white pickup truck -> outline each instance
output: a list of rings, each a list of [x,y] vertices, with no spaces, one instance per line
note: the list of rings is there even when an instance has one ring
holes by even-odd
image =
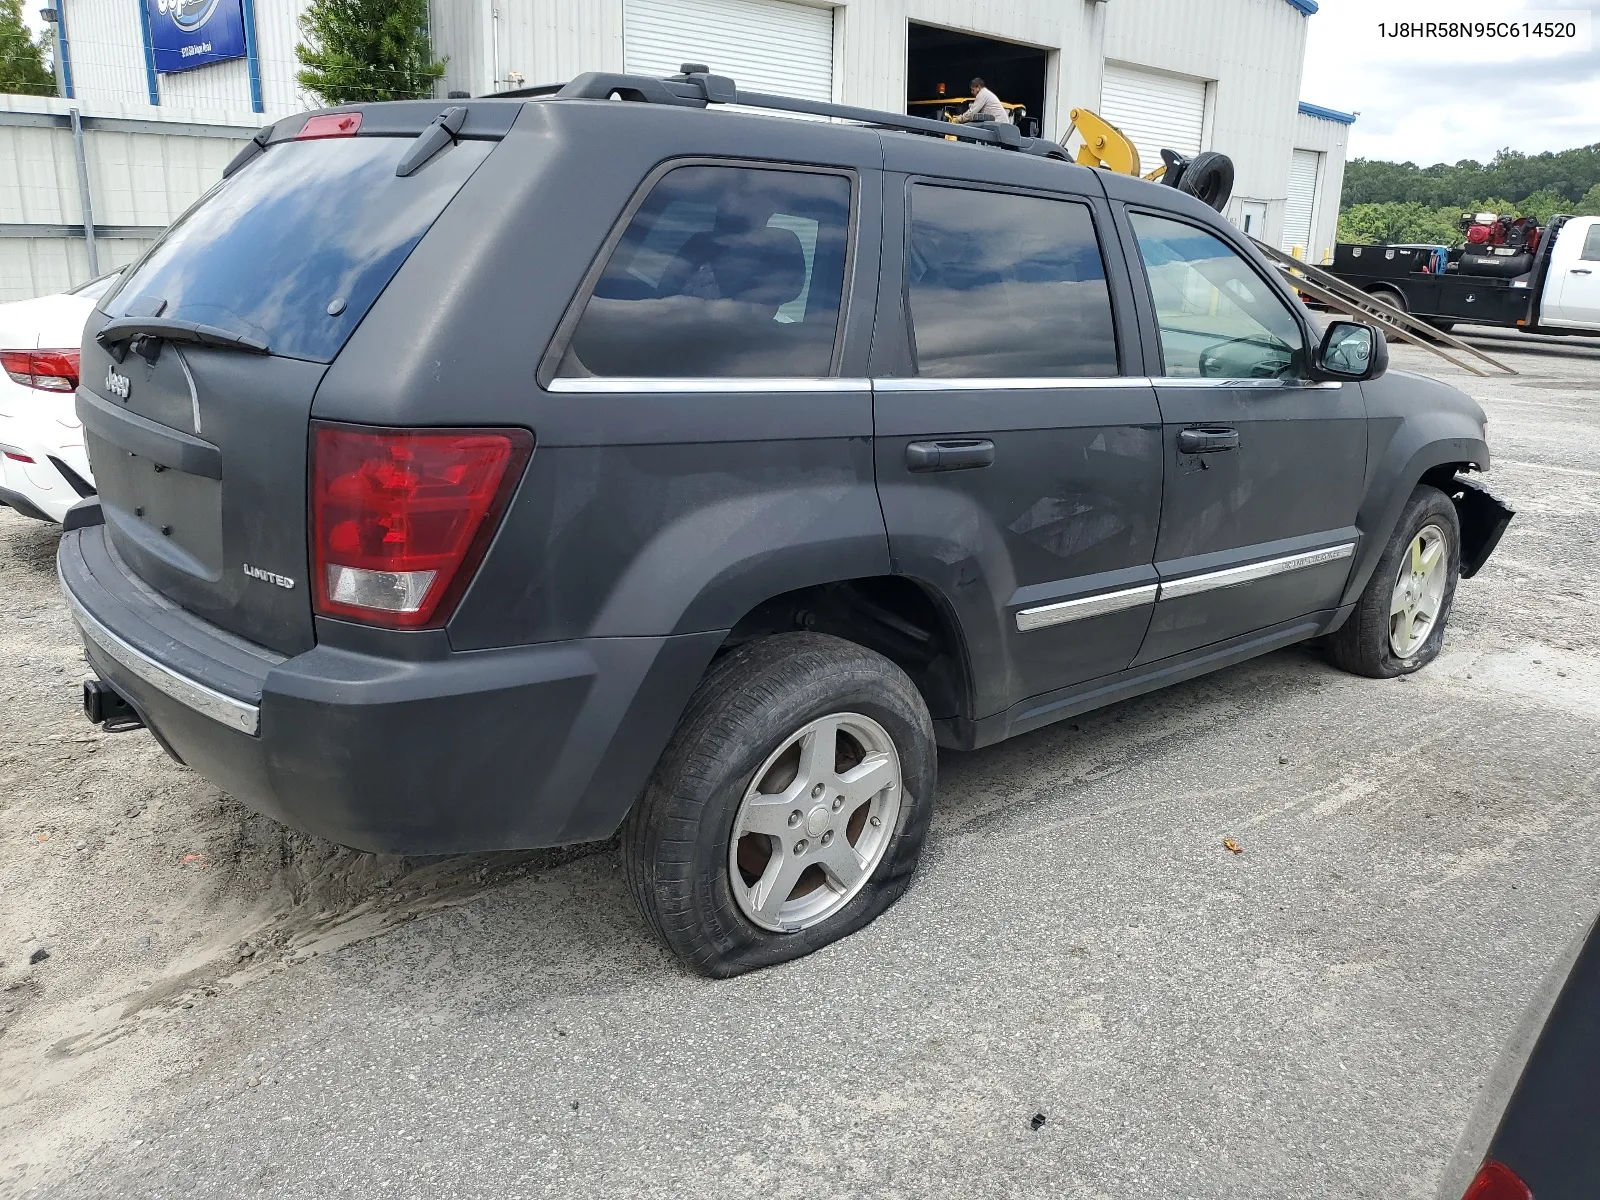
[[[1600,334],[1600,216],[1557,216],[1541,232],[1534,252],[1511,252],[1511,247],[1482,253],[1450,251],[1446,268],[1441,271],[1439,253],[1431,247],[1339,244],[1329,271],[1375,297],[1444,329],[1458,323],[1493,325],[1551,334]]]

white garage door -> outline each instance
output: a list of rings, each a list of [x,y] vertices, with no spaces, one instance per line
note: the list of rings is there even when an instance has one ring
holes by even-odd
[[[1322,154],[1315,151],[1294,149],[1289,180],[1282,248],[1291,252],[1298,246],[1308,260],[1314,255],[1310,245]]]
[[[1202,149],[1206,99],[1206,81],[1158,73],[1110,63],[1105,63],[1100,114],[1132,140],[1139,152],[1143,174],[1161,165],[1160,149],[1166,148],[1191,157]]]
[[[823,101],[832,100],[833,44],[832,9],[774,0],[625,0],[624,61],[629,72],[660,76],[675,73],[684,62],[707,64],[714,73],[733,77],[741,88]]]

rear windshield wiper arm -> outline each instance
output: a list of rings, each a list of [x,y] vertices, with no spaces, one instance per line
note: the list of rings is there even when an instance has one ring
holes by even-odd
[[[268,345],[260,339],[213,325],[179,319],[156,317],[126,317],[109,320],[96,334],[96,340],[120,361],[125,354],[128,343],[139,338],[148,338],[171,342],[181,342],[262,354],[270,353]]]

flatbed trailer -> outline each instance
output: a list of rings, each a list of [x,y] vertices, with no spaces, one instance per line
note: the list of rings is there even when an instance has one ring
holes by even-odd
[[[1445,270],[1439,270],[1437,250],[1427,246],[1338,244],[1327,271],[1369,295],[1446,330],[1459,323],[1495,326],[1547,334],[1600,335],[1600,217],[1556,216],[1545,229],[1529,269],[1512,277],[1472,273],[1454,252]]]

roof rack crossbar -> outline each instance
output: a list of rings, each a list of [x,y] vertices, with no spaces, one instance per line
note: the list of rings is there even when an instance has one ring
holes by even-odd
[[[555,99],[607,99],[616,93],[631,101],[692,107],[705,107],[707,101],[702,90],[679,80],[629,74],[605,72],[587,72],[576,77],[555,93]]]
[[[608,99],[616,95],[628,101],[702,108],[712,104],[733,103],[745,107],[840,119],[895,130],[1005,148],[1036,155],[1060,159],[1068,157],[1059,145],[1046,139],[1023,137],[1014,124],[958,124],[891,112],[738,89],[733,79],[698,70],[665,78],[613,72],[585,72],[565,84],[549,84],[494,93],[494,98]]]

